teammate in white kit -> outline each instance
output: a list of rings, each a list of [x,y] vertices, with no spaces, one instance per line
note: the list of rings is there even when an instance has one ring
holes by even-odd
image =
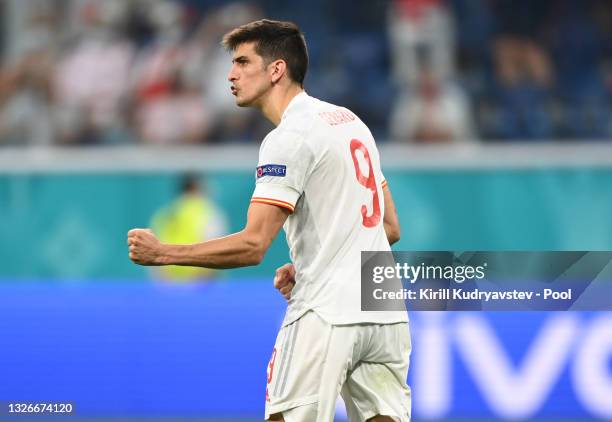
[[[363,312],[360,308],[360,251],[390,251],[390,244],[399,239],[399,226],[391,194],[381,171],[378,151],[371,133],[363,122],[348,110],[308,96],[302,87],[308,63],[306,44],[297,26],[287,22],[260,20],[234,29],[224,37],[223,43],[233,54],[232,67],[228,77],[237,105],[255,107],[277,126],[262,142],[256,172],[256,183],[244,230],[229,236],[193,245],[162,245],[149,230],[135,229],[128,232],[129,255],[134,262],[144,265],[191,265],[212,268],[228,268],[258,264],[283,225],[293,262],[278,269],[275,285],[288,300],[288,308],[268,366],[265,418],[272,421],[332,421],[338,394],[343,395],[350,421],[410,421],[410,390],[406,382],[411,347],[406,312]]]

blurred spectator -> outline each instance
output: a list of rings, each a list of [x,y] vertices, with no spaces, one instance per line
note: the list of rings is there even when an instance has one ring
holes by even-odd
[[[553,125],[551,113],[552,89],[552,73],[547,60],[540,50],[521,43],[516,44],[512,41],[502,41],[496,47],[496,80],[493,93],[496,104],[494,109],[493,138],[516,140],[526,140],[549,139],[553,136]]]
[[[11,9],[13,13],[9,18],[16,21],[9,23],[20,29],[18,34],[5,34],[10,44],[6,45],[4,63],[10,66],[19,63],[26,56],[36,51],[40,54],[50,55],[56,52],[66,33],[61,21],[63,17],[62,12],[59,8],[59,0],[31,0],[18,4],[8,5],[1,11],[8,14]]]
[[[453,20],[450,14],[445,0],[393,0],[390,4],[388,14],[391,55],[393,62],[393,77],[398,84],[404,87],[413,83],[418,79],[420,66],[427,65],[436,72],[438,79],[444,80],[452,75],[454,68],[454,45],[455,38]]]
[[[127,4],[120,0],[107,0],[100,2],[91,0],[80,6],[78,12],[84,26],[75,43],[62,57],[56,71],[55,87],[60,115],[60,127],[61,143],[112,143],[125,142],[128,137],[123,116],[125,96],[128,86],[130,65],[134,54],[134,44],[122,34],[123,25],[127,16]]]
[[[166,144],[258,140],[272,127],[251,110],[236,107],[226,79],[231,56],[219,46],[221,37],[228,29],[264,16],[298,21],[309,40],[311,65],[305,89],[331,101],[343,102],[366,120],[380,141],[390,134],[413,140],[446,140],[467,138],[520,140],[603,139],[612,136],[612,3],[608,0],[392,0],[384,2],[313,1],[296,3],[277,0],[230,3],[216,0],[4,0],[2,10],[4,19],[0,67],[0,144],[120,144],[140,138],[146,143]],[[458,130],[463,112],[470,116],[468,102],[477,109],[476,129]],[[390,112],[391,99],[397,91],[395,112]],[[420,116],[402,119],[408,109]],[[434,75],[423,77],[420,72],[425,66]]]
[[[51,145],[54,139],[53,108],[51,104],[52,94],[50,84],[50,57],[44,52],[32,51],[17,65],[0,73],[0,144],[23,145],[29,144],[36,145]]]
[[[215,123],[211,130],[211,140],[247,140],[252,141],[256,139],[254,127],[262,121],[252,109],[237,109],[234,98],[230,93],[230,87],[227,77],[231,64],[231,54],[221,47],[220,41],[223,35],[230,30],[240,25],[257,19],[262,18],[262,11],[254,4],[239,2],[234,2],[213,10],[205,17],[197,31],[190,46],[190,59],[186,69],[188,80],[198,82],[202,85],[206,103],[210,105],[211,121]]]
[[[459,87],[447,81],[442,81],[438,75],[427,66],[421,70],[417,85],[413,90],[407,90],[400,97],[392,116],[391,125],[391,135],[393,139],[402,142],[432,143],[439,142],[472,141],[475,137],[469,101]]]
[[[189,52],[185,39],[187,31],[186,22],[186,12],[181,4],[175,1],[159,0],[149,4],[148,17],[154,35],[151,41],[138,55],[135,61],[133,76],[134,92],[132,101],[136,110],[133,123],[140,139],[147,143],[156,144],[177,145],[183,143],[200,143],[206,140],[210,126],[210,113],[206,107],[200,86],[200,81],[188,81],[185,77],[184,65],[190,61]]]
[[[175,244],[192,244],[223,236],[227,233],[227,219],[224,212],[207,196],[201,185],[199,178],[193,175],[185,175],[182,180],[179,197],[170,204],[156,212],[152,218],[151,227],[161,242]],[[218,275],[214,270],[196,267],[177,266],[159,267],[157,274],[163,279],[174,281],[192,281],[204,278],[210,278]]]
[[[153,30],[153,38],[137,55],[134,63],[133,78],[135,102],[141,104],[167,94],[183,64],[188,58],[186,54],[184,42],[186,34],[186,29],[184,25],[184,11],[179,3],[172,1],[160,0],[148,5],[148,19]]]
[[[175,74],[168,79],[163,93],[158,93],[139,107],[136,118],[136,128],[140,139],[150,144],[167,145],[189,144],[201,143],[207,139],[211,123],[211,119],[199,89],[187,87],[177,70]]]
[[[55,57],[60,39],[55,11],[48,5],[44,7],[45,3],[34,3],[34,7],[30,16],[26,18],[27,23],[20,36],[12,46],[9,59],[0,71],[0,144],[24,145],[28,144],[49,145],[54,141],[54,123],[53,118],[54,110],[52,106],[53,94],[51,87],[51,78]]]
[[[493,55],[495,72],[494,97],[497,104],[494,111],[494,137],[513,140],[530,139],[549,139],[553,135],[550,111],[552,88],[554,81],[554,72],[548,55],[542,46],[542,40],[546,19],[549,13],[550,2],[545,0],[534,2],[519,2],[506,0],[495,1],[498,32],[493,45]]]

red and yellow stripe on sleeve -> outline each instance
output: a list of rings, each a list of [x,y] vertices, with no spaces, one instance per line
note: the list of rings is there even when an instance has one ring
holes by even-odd
[[[295,208],[292,204],[284,201],[275,199],[260,197],[253,197],[251,200],[252,203],[260,203],[278,206],[284,208],[288,209],[291,213],[293,213]]]
[[[383,189],[388,186],[388,184],[386,180],[384,180],[381,185],[381,186]]]

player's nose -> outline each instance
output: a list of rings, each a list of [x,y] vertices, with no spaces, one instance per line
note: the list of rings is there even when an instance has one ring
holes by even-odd
[[[235,70],[235,66],[232,66],[227,76],[228,81],[232,82],[236,80],[237,78],[236,72]]]

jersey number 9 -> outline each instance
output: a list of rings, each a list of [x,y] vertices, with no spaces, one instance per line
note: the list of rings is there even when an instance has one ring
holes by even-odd
[[[363,186],[371,191],[373,196],[372,214],[368,215],[366,204],[361,206],[362,222],[364,226],[369,228],[377,226],[379,224],[381,216],[381,210],[378,192],[372,164],[369,153],[365,145],[360,141],[356,139],[352,139],[350,143],[350,150],[355,170],[357,181]],[[361,152],[367,164],[369,169],[367,177],[362,174],[356,153],[357,149]]]

